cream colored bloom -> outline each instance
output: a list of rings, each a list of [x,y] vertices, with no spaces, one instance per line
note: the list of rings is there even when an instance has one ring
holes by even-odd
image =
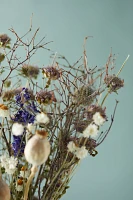
[[[36,119],[37,123],[49,124],[47,123],[49,123],[49,119],[47,115],[48,114],[46,114],[42,112],[36,115]]]
[[[20,171],[20,176],[23,178],[27,178],[27,180],[30,175],[30,171],[26,170],[24,171]]]
[[[85,146],[80,147],[82,148],[77,148],[76,152],[75,153],[76,157],[80,159],[81,159],[85,158],[88,154],[88,152]]]
[[[12,134],[16,136],[22,135],[24,131],[24,126],[23,125],[18,123],[14,123],[12,127]]]
[[[86,137],[91,137],[89,136],[93,137],[96,137],[98,132],[98,127],[94,124],[89,124],[85,130],[83,132],[83,136]]]
[[[13,174],[15,172],[17,168],[16,167],[18,162],[17,158],[12,157],[14,156],[8,157],[7,155],[3,155],[0,157],[1,165],[1,166],[5,168],[5,172],[9,174]]]
[[[5,118],[5,117],[9,117],[10,113],[8,107],[6,105],[2,104],[0,104],[0,117]]]
[[[67,146],[68,150],[68,151],[72,153],[76,151],[77,148],[74,142],[72,141],[70,141]]]
[[[100,113],[101,112],[97,112],[93,115],[93,119],[96,125],[100,126],[101,124],[102,126],[105,121],[105,118],[102,117]]]
[[[16,184],[16,189],[18,192],[23,191],[23,185],[20,185]]]

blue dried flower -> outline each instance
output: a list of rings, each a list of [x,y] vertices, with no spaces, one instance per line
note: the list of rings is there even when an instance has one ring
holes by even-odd
[[[23,140],[23,136],[25,135],[17,136],[13,135],[13,139],[12,148],[14,152],[14,156],[16,157],[17,156],[22,156],[24,152],[25,144]]]

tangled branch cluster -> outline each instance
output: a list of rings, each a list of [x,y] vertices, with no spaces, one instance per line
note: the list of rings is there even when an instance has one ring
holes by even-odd
[[[88,68],[86,50],[85,48],[87,37],[85,38],[83,56],[72,65],[69,62],[64,56],[52,53],[51,58],[53,63],[45,67],[32,65],[31,58],[36,53],[38,49],[44,49],[50,51],[46,46],[51,42],[44,42],[44,38],[36,44],[35,39],[39,29],[38,28],[29,42],[25,42],[25,37],[31,32],[31,28],[22,38],[17,34],[13,28],[9,30],[15,35],[16,40],[12,46],[11,39],[5,34],[0,35],[0,127],[0,140],[1,144],[0,149],[1,176],[0,181],[0,199],[5,200],[31,200],[35,199],[44,200],[58,200],[64,195],[69,187],[68,185],[79,162],[89,154],[94,157],[98,154],[97,147],[103,142],[110,130],[113,122],[118,101],[117,100],[111,117],[111,121],[108,129],[104,132],[100,131],[101,128],[109,119],[106,113],[107,108],[105,108],[104,103],[108,96],[119,89],[124,86],[124,82],[119,76],[120,72],[124,66],[125,61],[117,75],[112,73],[115,66],[114,62],[115,58],[111,53],[105,65],[101,68],[96,67],[92,68]],[[25,51],[25,58],[18,57],[17,52],[20,47],[23,47]]]

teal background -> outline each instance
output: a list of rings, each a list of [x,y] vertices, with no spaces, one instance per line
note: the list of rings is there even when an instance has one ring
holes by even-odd
[[[28,0],[3,0],[5,1],[0,0],[0,33],[6,33],[12,38],[12,34],[8,31],[8,28],[13,27],[21,36],[28,30],[30,18],[32,13],[34,14],[33,19],[33,29],[40,27],[39,37],[40,39],[47,34],[46,41],[52,40],[55,42],[48,46],[53,50],[66,56],[71,63],[73,63],[79,58],[83,51],[82,47],[84,37],[88,35],[94,36],[90,40],[89,38],[87,45],[87,51],[89,66],[103,66],[105,63],[112,47],[113,53],[117,54],[116,67],[116,73],[129,53],[130,57],[124,69],[121,74],[121,76],[125,81],[125,87],[119,91],[119,96],[115,95],[114,98],[109,98],[106,105],[108,114],[110,117],[115,104],[115,99],[120,101],[113,126],[109,135],[103,144],[98,148],[99,154],[94,158],[89,156],[82,162],[70,184],[71,188],[67,192],[66,196],[61,199],[64,200],[133,200],[133,133],[132,129],[133,125],[133,92],[133,79],[132,81],[133,73],[133,0]],[[47,65],[50,61],[48,52],[44,51],[40,51],[31,62],[40,65]]]

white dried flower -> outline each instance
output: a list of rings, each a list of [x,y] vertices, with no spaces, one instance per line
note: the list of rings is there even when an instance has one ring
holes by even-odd
[[[10,113],[8,107],[3,104],[0,104],[0,117],[5,118],[5,117],[9,117]]]
[[[77,148],[74,142],[72,141],[70,141],[67,146],[68,150],[68,151],[72,153],[76,151]]]
[[[47,160],[50,153],[50,144],[48,140],[47,139],[47,132],[46,132],[43,130],[38,130],[34,136],[30,139],[29,140],[26,145],[25,148],[24,152],[26,160],[34,166],[38,166],[46,162],[46,160]]]
[[[16,136],[22,135],[24,131],[24,126],[23,125],[18,123],[14,123],[12,127],[12,134]]]
[[[30,171],[27,170],[23,171],[21,169],[20,174],[20,176],[23,178],[28,178],[30,174]]]
[[[49,124],[47,123],[49,123],[49,119],[47,115],[48,114],[46,114],[42,112],[36,115],[36,119],[37,123]]]
[[[34,128],[34,125],[32,123],[28,123],[27,128],[29,132],[32,132]]]
[[[18,179],[16,183],[16,189],[18,192],[23,191],[24,187],[23,186],[23,180],[22,179]]]
[[[23,185],[20,185],[16,184],[16,189],[18,192],[23,191]]]
[[[81,159],[85,158],[88,154],[88,152],[85,146],[80,147],[82,148],[77,148],[76,152],[75,153],[76,157],[80,159]]]
[[[102,126],[105,121],[105,118],[102,117],[100,113],[101,112],[97,112],[93,115],[93,119],[96,125],[100,126],[101,124]]]
[[[18,162],[17,158],[12,157],[14,156],[9,157],[6,155],[4,155],[0,157],[1,165],[1,166],[5,168],[5,172],[9,174],[13,174],[16,170],[17,168],[16,167],[18,163]]]
[[[89,136],[93,137],[96,137],[98,132],[98,127],[94,124],[89,124],[85,130],[83,132],[83,136],[86,137],[91,137]]]

